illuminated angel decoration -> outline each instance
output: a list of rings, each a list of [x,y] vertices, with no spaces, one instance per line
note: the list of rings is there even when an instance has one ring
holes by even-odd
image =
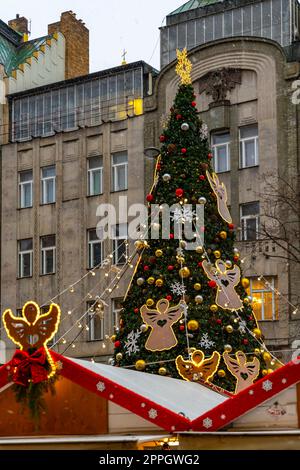
[[[215,281],[217,285],[217,290],[215,303],[219,306],[224,309],[234,310],[238,310],[242,308],[243,304],[239,296],[235,290],[235,287],[239,284],[241,275],[240,268],[236,265],[231,269],[227,269],[227,268],[223,260],[216,260],[215,266],[211,264],[204,260],[202,264],[204,270],[206,274],[209,279]]]
[[[206,172],[207,178],[214,193],[217,199],[217,203],[218,211],[223,220],[229,224],[232,223],[232,219],[231,215],[227,206],[227,191],[225,186],[224,183],[220,183],[218,176],[214,173],[211,175],[208,170]]]
[[[187,381],[196,382],[209,382],[213,377],[218,368],[220,361],[220,355],[216,350],[209,358],[205,359],[204,353],[200,350],[195,350],[189,360],[185,360],[181,355],[176,358],[176,365],[178,372],[183,379]]]
[[[252,361],[248,361],[244,352],[238,351],[235,355],[235,357],[230,356],[228,352],[224,352],[223,355],[224,361],[228,369],[233,376],[237,379],[235,392],[236,394],[247,388],[253,384],[259,374],[260,368],[260,362],[257,357],[254,357]]]
[[[34,302],[30,301],[23,306],[22,313],[22,317],[16,317],[9,308],[3,313],[3,322],[7,333],[10,339],[22,350],[26,351],[43,347],[47,348],[47,344],[54,336],[57,330],[60,319],[60,308],[55,304],[51,304],[48,312],[41,315],[39,306]]]
[[[146,306],[148,305],[143,305],[140,310],[143,321],[152,329],[145,345],[145,349],[152,351],[162,351],[171,349],[177,345],[178,341],[175,335],[172,327],[182,316],[185,310],[186,306],[184,301],[182,301],[178,304],[170,308],[168,299],[160,299],[156,305],[156,309],[151,309]]]

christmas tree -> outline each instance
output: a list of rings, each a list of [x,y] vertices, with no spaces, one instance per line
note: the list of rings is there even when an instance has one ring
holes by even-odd
[[[120,327],[113,339],[115,343],[115,366],[130,367],[138,370],[203,383],[209,383],[229,392],[238,392],[280,365],[267,350],[251,306],[251,300],[246,291],[250,280],[241,276],[239,251],[235,246],[235,232],[227,205],[226,189],[220,182],[212,167],[213,156],[209,148],[207,127],[199,119],[190,75],[192,67],[185,50],[178,53],[177,71],[181,81],[168,121],[160,138],[162,144],[160,156],[157,161],[153,188],[147,197],[150,218],[153,213],[153,204],[175,206],[167,240],[163,237],[136,242],[140,257],[123,304]],[[204,208],[205,224],[196,230],[193,249],[187,249],[190,240],[186,240],[183,226],[189,222],[195,228],[198,223],[196,204]],[[178,228],[181,228],[181,237],[177,239]]]

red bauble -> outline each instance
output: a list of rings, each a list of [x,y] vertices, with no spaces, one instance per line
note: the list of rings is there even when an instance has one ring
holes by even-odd
[[[213,154],[212,153],[208,153],[208,159],[212,159],[213,158]]]
[[[220,325],[222,324],[222,320],[221,319],[217,319],[216,322],[219,326]]]
[[[186,148],[182,148],[181,151],[182,154],[186,154],[187,153],[187,149]]]
[[[160,171],[161,169],[161,165],[159,162],[156,167],[157,171]]]
[[[166,141],[166,139],[165,135],[161,135],[160,138],[160,142],[162,142],[162,143]]]
[[[119,348],[121,345],[120,341],[116,341],[114,344],[115,348]]]
[[[251,316],[249,316],[249,321],[253,321],[253,317]]]
[[[179,328],[180,331],[184,331],[185,330],[185,326],[184,325],[180,325]]]
[[[229,224],[228,225],[229,230],[234,230],[235,227],[234,224],[231,223]]]
[[[172,296],[171,295],[167,295],[166,298],[169,302],[170,301],[172,300]]]
[[[182,115],[181,114],[177,114],[179,115],[176,115],[176,119],[178,120],[182,119]]]
[[[198,267],[201,267],[202,269],[202,261],[198,262]]]
[[[244,345],[248,345],[249,344],[249,340],[247,339],[243,339],[243,343]]]
[[[173,271],[174,270],[174,266],[173,265],[169,265],[167,268],[168,271]]]
[[[170,239],[174,239],[174,234],[170,233],[169,237]]]
[[[149,269],[150,269],[148,265],[145,265],[144,267],[144,271],[149,271]]]
[[[217,284],[216,283],[214,280],[211,280],[208,282],[208,286],[211,288],[215,288]]]
[[[184,190],[180,188],[176,189],[175,193],[177,197],[182,197],[184,193]]]
[[[134,311],[135,314],[138,314],[139,313],[139,309],[137,308],[135,308]]]
[[[239,261],[239,257],[238,256],[234,256],[233,258],[234,262],[238,262]]]
[[[148,194],[146,198],[146,199],[148,202],[152,202],[154,198],[154,197],[152,194]]]
[[[192,101],[191,105],[194,107],[198,106],[197,105],[196,101]]]
[[[202,182],[203,181],[206,179],[205,176],[206,175],[200,175],[199,178]]]

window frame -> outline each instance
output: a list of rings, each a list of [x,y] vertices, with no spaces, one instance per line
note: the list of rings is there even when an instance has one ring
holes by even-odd
[[[125,152],[118,152],[112,153],[111,158],[111,177],[112,179],[111,192],[115,192],[126,191],[128,190],[128,155],[127,151]],[[125,167],[125,183],[124,188],[120,188],[119,182],[118,179],[118,169],[122,167]],[[126,155],[126,162],[118,163],[114,163],[114,157],[119,155]]]
[[[52,204],[56,203],[56,165],[49,165],[47,166],[41,167],[41,204],[44,205]],[[52,180],[53,182],[53,201],[49,201],[48,198],[46,199],[45,195],[47,194],[47,182]],[[55,172],[55,176],[48,176],[44,177],[42,172],[46,169],[50,169],[48,168],[54,168]]]
[[[111,309],[112,313],[112,317],[113,327],[120,327],[120,322],[121,318],[120,317],[120,313],[123,307],[117,308],[116,307],[117,302],[122,302],[122,298],[115,298],[111,299],[112,304]],[[117,320],[119,321],[116,321]]]
[[[19,207],[20,209],[24,209],[33,207],[33,171],[31,170],[23,170],[25,171],[20,171],[18,176],[19,180]],[[30,203],[29,205],[25,205],[25,191],[24,187],[26,186],[30,186]],[[30,180],[23,182],[21,180],[21,175],[25,173],[28,173],[31,172],[31,180]]]
[[[97,239],[95,240],[90,240],[90,233],[95,231],[97,236],[97,229],[92,228],[87,230],[88,251],[88,269],[93,269],[99,266],[101,266],[104,260],[104,240],[97,237]],[[100,244],[101,256],[101,262],[97,264],[92,263],[92,260],[94,256],[94,247],[96,244]]]
[[[242,212],[244,207],[251,204],[258,203],[259,205],[259,201],[254,201],[252,202],[240,204],[240,217],[241,235],[240,239],[244,242],[254,242],[258,240],[259,238],[260,213],[260,205],[258,206],[259,210],[257,215],[254,214],[250,215],[243,216]],[[255,218],[256,224],[256,234],[254,239],[248,239],[247,234],[247,220],[254,220]]]
[[[214,169],[216,173],[222,173],[229,172],[231,168],[230,153],[230,145],[231,143],[230,136],[231,138],[229,129],[227,132],[223,131],[224,132],[212,132],[211,135],[211,147],[214,157],[213,161],[214,163]],[[226,170],[219,171],[219,167],[218,162],[219,162],[218,155],[218,149],[221,147],[225,147],[226,151]],[[213,143],[214,137],[218,136],[222,136],[223,135],[228,135],[229,137],[229,141],[224,143],[215,144]]]
[[[259,131],[258,124],[249,124],[251,125],[243,126],[239,127],[239,149],[240,159],[239,157],[240,165],[240,169],[251,168],[259,165]],[[250,165],[246,165],[246,160],[245,143],[254,140],[255,160],[254,164]],[[257,134],[255,136],[247,137],[241,137],[241,131],[246,128],[253,127],[255,126],[257,130]]]
[[[257,321],[278,321],[278,307],[276,304],[276,296],[275,289],[276,277],[269,277],[265,278],[264,284],[264,288],[258,289],[253,289],[253,281],[256,281],[260,278],[254,277],[249,277],[250,284],[249,289],[250,296],[254,299],[256,294],[260,294],[261,299],[263,297],[261,304],[261,317],[259,320],[257,317]],[[264,293],[272,294],[272,319],[265,318],[265,308]],[[269,286],[265,284],[268,282]]]
[[[56,239],[55,235],[48,235],[40,237],[40,241],[41,259],[41,275],[45,276],[46,275],[51,275],[56,273]],[[51,272],[45,272],[45,268],[47,264],[46,261],[46,256],[48,251],[52,251],[53,255],[53,271]],[[53,245],[49,247],[43,247],[43,239],[50,236],[54,237],[54,245]]]
[[[128,257],[128,241],[126,244],[124,240],[128,240],[128,223],[119,223],[121,224],[112,225],[111,229],[112,231],[113,251],[113,257],[112,264],[116,266],[121,266],[125,264],[126,264]],[[116,258],[116,254],[118,253],[119,246],[119,242],[124,242],[125,248],[125,260],[124,262],[120,262],[120,258]],[[119,226],[126,226],[126,234],[125,238],[121,238],[119,237],[122,236],[124,235],[116,235],[117,227],[121,227]]]
[[[99,155],[99,156],[92,157],[92,156],[87,159],[87,178],[88,196],[93,196],[102,195],[103,193],[103,168],[104,170],[103,163],[103,157]],[[99,171],[100,173],[100,191],[97,193],[93,187],[93,191],[91,190],[94,185],[93,174]],[[102,166],[101,166],[94,168],[89,168],[90,160],[96,157],[98,157],[102,159]]]
[[[31,238],[27,238],[29,239],[24,239],[18,240],[18,278],[20,279],[27,278],[31,278],[33,275],[33,239]],[[30,257],[30,274],[25,276],[24,273],[24,261],[23,259],[24,255],[28,255],[29,253]],[[30,250],[21,250],[20,247],[21,241],[31,240],[32,244],[32,249]]]
[[[91,307],[95,306],[95,301],[89,301],[88,303],[87,301],[88,316],[87,325],[89,328],[88,333],[88,337],[87,341],[90,342],[100,341],[104,341],[105,335],[105,327],[104,316],[101,318],[100,316],[101,333],[100,338],[96,338],[95,335],[95,327],[94,320],[96,315],[97,315],[94,310],[90,311]]]

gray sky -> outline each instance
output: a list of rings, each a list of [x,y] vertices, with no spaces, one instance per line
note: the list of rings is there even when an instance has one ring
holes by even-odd
[[[85,0],[54,0],[42,3],[35,0],[10,0],[1,4],[1,19],[6,22],[10,19],[14,18],[17,13],[31,20],[31,38],[42,36],[47,33],[47,25],[58,20],[62,11],[73,10],[86,24],[90,31],[90,68],[91,72],[115,66],[121,64],[121,55],[124,48],[128,51],[127,61],[131,62],[142,59],[154,66],[159,68],[159,33],[158,29],[162,24],[166,15],[187,1],[185,0]]]

